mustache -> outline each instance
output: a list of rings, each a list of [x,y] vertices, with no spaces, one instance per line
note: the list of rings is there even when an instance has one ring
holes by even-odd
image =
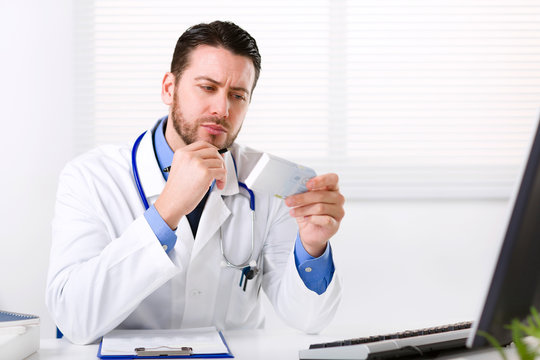
[[[213,123],[217,125],[219,125],[223,127],[227,130],[231,129],[230,128],[229,124],[226,119],[222,117],[208,116],[206,117],[200,118],[198,122],[199,125],[203,123]]]

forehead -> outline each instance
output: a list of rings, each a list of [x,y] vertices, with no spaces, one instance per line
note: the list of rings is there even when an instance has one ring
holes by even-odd
[[[186,76],[190,78],[201,77],[201,76],[208,77],[223,83],[230,81],[232,86],[241,86],[250,89],[253,84],[255,76],[255,70],[252,60],[248,57],[235,54],[225,48],[206,45],[199,45],[189,55],[188,65],[184,71],[182,77]]]

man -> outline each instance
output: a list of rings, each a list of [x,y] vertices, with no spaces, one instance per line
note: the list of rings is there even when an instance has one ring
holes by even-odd
[[[279,315],[290,325],[307,332],[317,332],[331,320],[339,303],[340,285],[334,269],[329,240],[337,231],[342,218],[344,198],[339,192],[337,174],[326,174],[315,177],[307,183],[308,192],[288,197],[285,201],[261,192],[250,193],[241,185],[262,153],[234,144],[245,117],[260,71],[260,57],[255,40],[235,24],[218,21],[191,27],[178,39],[169,73],[165,74],[162,84],[162,100],[169,108],[169,114],[136,140],[133,146],[104,146],[89,152],[69,163],[61,173],[53,225],[53,239],[46,297],[48,307],[59,329],[74,343],[91,343],[114,328],[173,328],[213,326],[223,329],[263,327],[264,322],[259,295],[261,286]],[[251,219],[252,200],[255,206],[253,225]]]

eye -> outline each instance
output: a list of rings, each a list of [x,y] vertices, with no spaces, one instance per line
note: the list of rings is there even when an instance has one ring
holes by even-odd
[[[245,96],[238,94],[234,94],[232,95],[234,99],[240,101],[244,101],[246,100]]]
[[[200,86],[203,90],[208,91],[213,91],[214,89],[214,87],[209,85],[202,85]]]

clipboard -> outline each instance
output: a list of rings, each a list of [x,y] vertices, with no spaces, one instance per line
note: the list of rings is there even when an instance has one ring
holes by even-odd
[[[204,328],[147,330],[114,330],[104,336],[99,346],[97,357],[101,359],[168,359],[213,358],[234,358],[229,348],[222,333],[214,327],[206,327]]]

